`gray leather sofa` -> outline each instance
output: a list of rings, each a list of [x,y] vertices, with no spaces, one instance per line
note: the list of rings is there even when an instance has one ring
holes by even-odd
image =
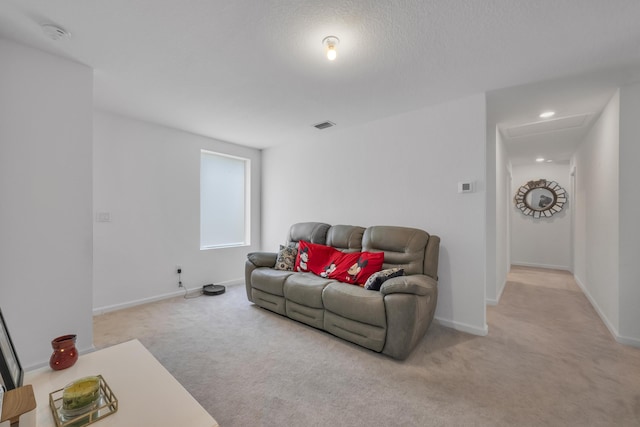
[[[249,300],[261,307],[322,330],[354,343],[397,359],[405,359],[425,334],[433,318],[437,300],[437,275],[440,238],[418,229],[402,227],[380,226],[364,227],[307,222],[295,224],[289,230],[288,242],[304,241],[331,246],[345,252],[365,251],[370,252],[384,252],[383,269],[398,267],[405,269],[405,275],[384,281],[379,291],[368,290],[358,286],[320,277],[312,273],[275,270],[277,253],[258,252],[250,253],[245,266],[246,292]]]

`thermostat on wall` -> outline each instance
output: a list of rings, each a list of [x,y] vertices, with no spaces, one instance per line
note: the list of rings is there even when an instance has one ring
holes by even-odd
[[[472,182],[459,182],[458,185],[458,193],[470,193],[474,191],[474,183]]]

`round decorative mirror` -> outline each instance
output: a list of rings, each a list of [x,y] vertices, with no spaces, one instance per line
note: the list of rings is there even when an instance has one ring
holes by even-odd
[[[557,182],[541,179],[536,181],[530,181],[519,188],[514,198],[515,207],[520,209],[523,214],[532,216],[535,218],[546,217],[550,217],[554,214],[560,212],[567,201],[567,196],[566,192]]]

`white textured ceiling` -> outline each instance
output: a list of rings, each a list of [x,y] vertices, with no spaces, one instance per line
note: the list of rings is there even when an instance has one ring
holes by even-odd
[[[329,137],[332,131],[475,93],[496,91],[490,99],[506,106],[509,93],[500,89],[613,67],[636,66],[640,61],[640,0],[390,0],[384,1],[318,0],[188,0],[1,0],[0,5],[0,35],[84,63],[95,70],[95,107],[232,142],[262,148],[283,143]],[[46,38],[38,24],[54,23],[73,33],[70,39],[56,42]],[[326,61],[321,40],[329,34],[341,38],[336,62]],[[495,123],[532,119],[509,117],[510,111],[494,107],[491,112]],[[338,126],[320,131],[311,126],[328,119]]]

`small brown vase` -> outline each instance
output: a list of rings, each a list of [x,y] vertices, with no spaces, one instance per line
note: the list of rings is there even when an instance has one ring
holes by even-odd
[[[65,369],[74,365],[78,358],[78,354],[75,345],[76,339],[76,335],[71,334],[58,337],[52,340],[51,344],[54,350],[50,358],[50,367],[54,370],[60,370]]]

